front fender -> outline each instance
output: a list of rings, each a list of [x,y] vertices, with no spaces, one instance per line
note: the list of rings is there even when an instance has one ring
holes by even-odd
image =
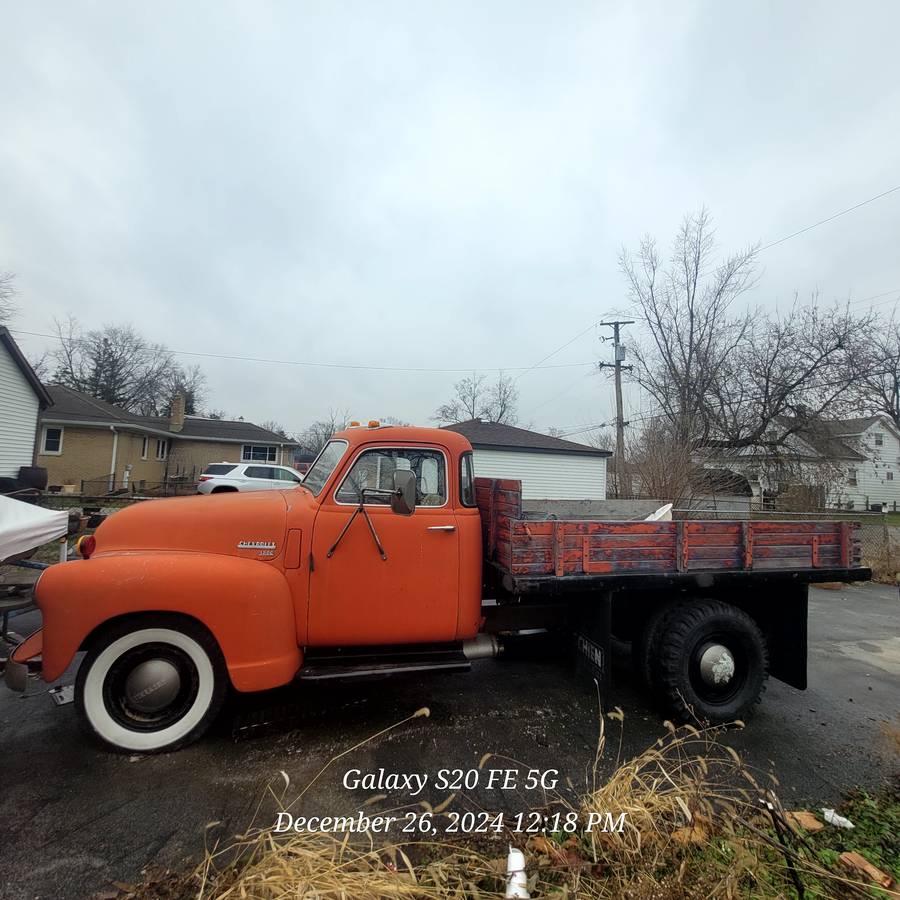
[[[43,678],[49,682],[61,676],[84,641],[97,627],[114,618],[142,612],[170,612],[188,615],[205,625],[220,644],[234,688],[240,691],[262,690],[289,683],[301,665],[302,655],[297,645],[292,598],[285,577],[270,563],[209,553],[144,551],[115,553],[55,565],[45,570],[37,586],[35,600],[43,615]]]

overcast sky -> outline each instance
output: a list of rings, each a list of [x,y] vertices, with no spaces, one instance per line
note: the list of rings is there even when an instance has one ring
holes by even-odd
[[[723,248],[766,243],[900,184],[900,5],[893,3],[600,3],[546,2],[256,3],[4,3],[0,28],[0,268],[17,273],[20,331],[50,332],[54,319],[74,313],[86,328],[131,321],[144,335],[178,350],[322,363],[455,369],[507,368],[515,376],[624,303],[617,253],[649,231],[667,245],[683,214],[706,204],[714,216]],[[257,421],[274,418],[294,430],[336,408],[363,419],[392,415],[424,425],[464,372],[393,373],[184,357],[207,371],[209,405]],[[824,298],[863,298],[900,288],[900,191],[763,253],[763,276],[749,301],[769,306],[818,289]],[[592,328],[551,360],[520,378],[520,419],[540,430],[606,420],[613,415],[611,381],[587,365],[612,355]],[[36,356],[53,342],[17,334],[28,356]]]

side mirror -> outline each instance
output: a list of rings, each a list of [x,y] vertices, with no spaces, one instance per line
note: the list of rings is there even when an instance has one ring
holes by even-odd
[[[409,516],[414,512],[416,505],[416,474],[410,470],[395,470],[393,477],[394,489],[390,499],[390,504],[392,512],[399,515]]]

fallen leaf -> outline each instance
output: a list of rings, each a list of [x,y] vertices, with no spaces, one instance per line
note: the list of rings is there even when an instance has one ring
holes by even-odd
[[[880,870],[859,854],[851,851],[845,851],[839,856],[840,861],[846,868],[885,889],[890,888],[893,882],[892,876]]]
[[[812,812],[802,810],[796,811],[787,811],[785,815],[789,823],[793,826],[804,830],[810,833],[815,833],[825,828],[825,826]]]

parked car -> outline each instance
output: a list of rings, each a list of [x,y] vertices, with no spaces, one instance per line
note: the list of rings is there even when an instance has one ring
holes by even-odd
[[[200,475],[197,491],[204,494],[228,492],[242,492],[293,488],[303,480],[303,475],[295,469],[287,466],[278,466],[255,463],[235,463],[223,462],[208,465]]]

